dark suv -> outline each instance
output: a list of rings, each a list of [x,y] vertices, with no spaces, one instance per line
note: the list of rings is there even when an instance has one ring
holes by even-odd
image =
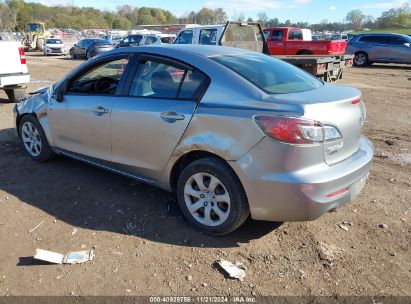
[[[102,39],[90,39],[86,38],[81,40],[70,49],[70,52],[71,58],[75,59],[80,57],[89,59],[103,52],[111,50],[115,48],[109,41]]]
[[[383,63],[394,63],[411,64],[411,37],[406,35],[398,34],[380,33],[378,34],[360,34],[355,36],[350,40],[348,42],[346,49],[346,54],[355,54],[354,60],[354,64],[358,66],[363,66],[374,62]]]

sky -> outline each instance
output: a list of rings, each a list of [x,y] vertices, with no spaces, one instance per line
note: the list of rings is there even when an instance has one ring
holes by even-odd
[[[178,17],[193,11],[197,11],[204,7],[212,8],[223,7],[230,17],[243,13],[247,19],[249,16],[255,19],[258,12],[265,12],[269,18],[277,18],[281,21],[290,20],[293,22],[302,21],[306,21],[310,23],[318,23],[325,19],[329,21],[342,21],[349,10],[356,9],[361,9],[367,15],[371,15],[375,17],[379,17],[383,11],[398,7],[404,3],[411,3],[411,0],[337,0],[333,1],[329,0],[227,0],[223,1],[213,0],[28,0],[31,2],[36,2],[48,5],[72,5],[86,7],[92,7],[104,10],[114,10],[119,6],[126,4],[133,6],[140,7],[144,6],[161,8],[169,10]]]

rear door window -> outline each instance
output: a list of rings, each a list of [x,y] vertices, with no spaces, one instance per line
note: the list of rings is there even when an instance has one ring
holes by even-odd
[[[288,40],[303,40],[303,35],[301,30],[290,30],[288,36]]]
[[[390,38],[389,36],[363,36],[365,37],[361,37],[359,41],[362,43],[379,44],[389,44]]]
[[[193,69],[186,68],[177,64],[176,65],[156,59],[150,60],[142,59],[135,75],[133,79],[129,93],[130,96],[155,98],[178,99],[197,99],[202,96],[199,91],[204,88],[204,84],[208,79],[203,73]]]
[[[200,33],[199,44],[206,45],[216,45],[217,41],[217,29],[202,29]]]

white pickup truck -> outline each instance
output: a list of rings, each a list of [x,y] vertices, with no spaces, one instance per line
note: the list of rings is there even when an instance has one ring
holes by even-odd
[[[0,39],[0,90],[4,90],[6,93],[10,102],[14,102],[25,96],[26,92],[25,93],[26,84],[30,82],[30,77],[26,62],[26,57],[23,49],[18,41],[8,41]]]

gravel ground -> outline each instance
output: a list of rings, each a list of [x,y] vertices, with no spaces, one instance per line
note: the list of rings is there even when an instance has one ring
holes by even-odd
[[[376,153],[370,178],[364,190],[355,201],[333,213],[329,213],[312,222],[292,223],[249,222],[233,234],[223,237],[209,237],[195,231],[183,219],[172,194],[63,157],[41,164],[31,161],[22,152],[13,129],[12,104],[6,103],[4,92],[0,93],[0,241],[0,295],[270,295],[411,295],[410,215],[411,181],[411,66],[374,65],[366,68],[353,68],[346,72],[340,84],[356,86],[362,90],[368,112],[365,134],[374,142]],[[39,88],[57,80],[82,61],[56,57],[43,57],[36,54],[28,54],[28,63],[33,81],[29,89]],[[93,249],[96,256],[92,262],[79,265],[52,265],[35,263],[32,258],[37,248],[60,252]],[[215,261],[221,258],[243,262],[247,268],[245,278],[242,282],[225,277],[215,266]],[[40,227],[28,232],[41,223]]]

